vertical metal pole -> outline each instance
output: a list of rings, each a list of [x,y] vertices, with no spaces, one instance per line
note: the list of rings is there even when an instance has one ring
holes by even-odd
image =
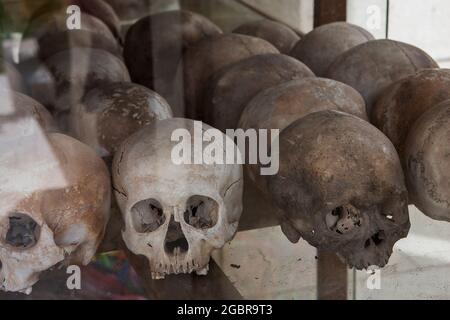
[[[325,251],[318,250],[317,275],[317,294],[319,300],[347,300],[347,288],[348,282],[347,271],[347,267],[334,253]],[[314,27],[333,22],[340,21],[346,21],[347,13],[347,0],[315,0],[314,5]]]

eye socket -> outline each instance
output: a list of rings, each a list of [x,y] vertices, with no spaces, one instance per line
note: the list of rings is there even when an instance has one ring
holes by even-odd
[[[163,210],[161,204],[157,200],[153,199],[148,199],[137,202],[131,209],[131,213],[133,226],[135,230],[139,233],[147,233],[156,231],[160,226],[164,224],[165,218]]]
[[[6,235],[5,242],[10,245],[16,248],[24,249],[28,249],[34,247],[39,240],[41,228],[35,220],[28,215],[23,213],[13,213],[9,218],[9,227]]]
[[[200,196],[196,195],[189,198],[187,202],[186,209],[184,213],[184,218],[186,222],[190,225],[198,229],[208,229],[214,227],[218,221],[218,209],[219,207],[216,201],[208,197],[204,196]]]

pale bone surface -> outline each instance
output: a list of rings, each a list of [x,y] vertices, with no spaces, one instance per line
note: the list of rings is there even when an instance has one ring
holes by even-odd
[[[125,141],[116,154],[113,164],[113,174],[115,195],[125,222],[125,230],[121,233],[127,246],[134,254],[147,256],[153,278],[162,278],[167,274],[196,272],[204,275],[208,269],[208,264],[212,250],[221,248],[224,244],[232,239],[237,229],[242,209],[243,182],[241,164],[173,164],[171,157],[173,147],[181,142],[171,142],[171,136],[175,129],[186,129],[194,138],[194,120],[175,118],[158,121],[135,134]],[[237,149],[231,139],[215,129],[213,134],[219,139],[223,139],[225,148],[217,151],[224,154],[231,149]],[[198,156],[201,151],[197,149],[191,154]],[[212,128],[203,124],[203,131]],[[192,143],[188,137],[183,141]]]

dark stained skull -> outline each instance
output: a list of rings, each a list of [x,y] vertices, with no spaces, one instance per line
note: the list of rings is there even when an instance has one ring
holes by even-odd
[[[365,100],[368,114],[370,115],[373,106],[382,90],[397,80],[413,74],[422,69],[438,67],[437,63],[427,54],[418,48],[408,44],[392,40],[383,39],[370,41],[359,45],[347,51],[338,57],[329,68],[326,77],[343,82],[351,86],[361,93]]]
[[[252,128],[257,130],[262,129],[278,129],[281,131],[295,121],[311,113],[326,110],[335,110],[345,112],[356,116],[367,121],[366,110],[364,100],[356,90],[345,84],[329,79],[312,77],[308,78],[286,82],[262,91],[252,99],[242,113],[238,127],[246,130]],[[257,164],[247,164],[245,168],[250,178],[262,192],[266,192],[266,180],[259,174],[260,166]]]
[[[304,63],[318,76],[325,76],[328,68],[339,55],[352,48],[358,45],[375,39],[370,33],[361,27],[345,22],[336,22],[324,25],[314,29],[303,37],[295,46],[289,54]]]
[[[411,201],[425,214],[434,219],[439,220],[450,221],[450,100],[446,100],[427,111],[417,120],[408,135],[405,146],[404,162],[406,166],[405,171],[408,189]]]
[[[67,115],[71,108],[81,102],[82,97],[91,89],[104,83],[119,82],[126,82],[130,81],[128,72],[123,62],[118,58],[106,51],[93,49],[81,48],[73,48],[73,49],[60,52],[47,59],[45,63],[54,79],[55,85],[56,98],[54,107],[58,122],[61,122],[61,129],[66,130]]]
[[[121,58],[121,48],[113,35],[106,25],[102,21],[95,17],[86,13],[81,13],[80,18],[80,23],[81,29],[73,29],[71,30],[67,28],[67,15],[54,13],[56,14],[45,14],[32,20],[25,33],[25,37],[34,37],[38,40],[39,49],[38,54],[40,59],[44,60],[61,51],[76,47],[82,47],[100,49],[105,50]]]
[[[404,145],[405,141],[408,134],[415,121],[425,112],[433,107],[437,104],[450,98],[450,69],[426,69],[398,81],[389,86],[380,96],[372,111],[371,120],[374,125],[382,131],[392,141],[398,152],[403,161]]]
[[[170,11],[155,14],[142,18],[132,25],[126,35],[124,50],[124,58],[133,81],[156,91],[168,100],[176,115],[180,116],[184,115],[183,100],[183,76],[181,72],[177,74],[177,70],[181,62],[184,51],[202,39],[222,33],[220,28],[206,18],[198,14],[187,11]]]
[[[278,54],[265,54],[263,55],[256,55],[243,60],[222,69],[213,76],[206,87],[202,113],[204,114],[204,121],[214,127],[225,132],[226,129],[232,129],[236,128],[242,112],[249,101],[258,93],[263,90],[283,82],[308,77],[314,77],[312,71],[302,63],[289,56]]]
[[[282,210],[281,225],[284,234],[294,243],[301,237],[317,248],[336,252],[349,266],[361,269],[372,265],[385,266],[392,252],[392,248],[396,241],[406,236],[409,230],[408,202],[403,173],[398,156],[391,142],[377,129],[365,121],[354,116],[337,111],[321,111],[306,116],[294,122],[280,133],[280,169],[277,175],[267,176],[269,190],[275,204]]]
[[[260,38],[265,40],[274,45],[281,53],[285,54],[289,54],[292,49],[296,43],[300,40],[300,36],[293,30],[284,24],[274,21],[266,19],[261,20],[253,21],[244,24],[235,29],[233,33],[241,34]]]
[[[132,134],[155,121],[170,118],[172,117],[172,112],[169,105],[161,96],[147,88],[138,84],[122,82],[108,83],[97,87],[88,92],[81,103],[77,105],[72,109],[71,116],[71,128],[73,135],[81,141],[89,145],[96,150],[99,155],[105,158],[111,158],[122,142]]]
[[[69,3],[76,5],[80,7],[81,11],[96,17],[105,23],[119,42],[121,42],[120,27],[120,20],[114,10],[109,4],[102,0],[69,0]]]
[[[122,61],[113,55],[107,52],[102,50],[82,48],[73,48],[73,49],[60,52],[50,57],[45,62],[56,82],[56,89],[57,99],[55,109],[62,110],[70,109],[71,106],[79,102],[83,95],[92,88],[103,83],[107,83],[123,81],[129,81],[130,79],[126,68]]]
[[[187,50],[184,56],[184,85],[186,114],[188,118],[195,119],[203,119],[201,103],[206,86],[209,82],[212,75],[219,70],[232,64],[249,57],[260,54],[279,53],[276,48],[266,41],[258,38],[243,35],[231,34],[226,34],[209,38],[202,41]]]

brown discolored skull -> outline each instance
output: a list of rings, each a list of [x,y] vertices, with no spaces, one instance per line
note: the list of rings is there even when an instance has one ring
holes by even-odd
[[[57,53],[71,48],[80,47],[99,49],[105,50],[121,58],[121,49],[114,36],[105,24],[97,18],[86,13],[80,13],[80,23],[81,29],[68,29],[67,24],[67,16],[63,14],[55,14],[51,15],[45,14],[34,19],[29,25],[25,34],[26,37],[33,37],[37,38],[39,49],[38,55],[40,59],[44,60]]]
[[[252,128],[257,130],[264,129],[278,129],[281,131],[295,121],[311,113],[326,110],[335,110],[345,112],[356,116],[364,120],[368,120],[366,113],[365,104],[363,99],[357,91],[349,86],[333,80],[315,77],[286,82],[262,91],[251,100],[242,113],[238,127],[246,130]],[[245,167],[247,174],[260,190],[267,194],[266,179],[260,175],[260,166],[257,164],[247,164]],[[268,145],[266,151],[271,146]],[[272,136],[271,139],[276,138]]]
[[[372,265],[385,266],[392,252],[392,248],[396,241],[406,236],[410,228],[407,203],[407,194],[401,165],[397,154],[391,142],[377,129],[367,122],[354,116],[337,111],[320,111],[306,116],[294,122],[280,133],[280,169],[277,175],[267,176],[269,190],[275,204],[283,211],[280,223],[285,235],[294,243],[301,237],[317,248],[336,252],[349,266],[361,269]]]
[[[114,10],[109,4],[102,0],[68,0],[69,3],[80,7],[81,11],[91,15],[99,19],[105,23],[108,27],[114,36],[121,42],[120,21],[117,15]]]
[[[450,99],[450,69],[426,69],[398,81],[389,86],[380,96],[372,111],[371,119],[372,123],[387,135],[393,143],[397,150],[403,161],[404,145],[405,141],[408,134],[415,121],[425,112],[444,100]]]
[[[411,201],[425,214],[434,219],[439,220],[450,221],[450,100],[446,100],[427,111],[417,120],[408,135],[405,146],[404,156],[406,180]]]
[[[6,291],[30,293],[32,285],[38,281],[39,273],[50,268],[60,262],[71,264],[88,264],[94,255],[103,235],[109,215],[110,195],[110,182],[108,172],[103,162],[92,149],[74,139],[57,133],[22,136],[9,127],[5,131],[6,125],[2,123],[2,133],[0,137],[0,173],[1,177],[0,192],[0,289]]]
[[[338,56],[350,49],[358,45],[375,39],[370,33],[361,27],[345,22],[333,22],[316,28],[304,36],[295,46],[289,54],[304,63],[318,76],[325,76],[328,68]]]
[[[284,24],[274,21],[266,19],[261,20],[253,21],[244,24],[235,29],[233,33],[246,35],[260,38],[265,40],[274,45],[281,53],[285,54],[289,54],[292,49],[296,43],[300,40],[300,36],[296,33],[290,28]]]
[[[327,77],[339,81],[343,82],[351,86],[361,93],[365,100],[368,114],[370,116],[372,108],[382,90],[394,82],[400,79],[413,74],[422,69],[438,67],[437,63],[427,54],[418,48],[408,44],[391,40],[384,39],[366,42],[347,51],[338,57],[330,67],[327,73]]]
[[[291,80],[314,76],[310,69],[300,62],[288,56],[279,54],[265,54],[250,57],[222,69],[211,77],[209,82],[206,87],[204,95],[203,107],[204,121],[214,127],[225,132],[226,129],[232,129],[236,128],[242,112],[247,104],[258,92],[283,82]]]
[[[201,111],[201,102],[203,98],[204,91],[212,75],[220,69],[249,57],[260,54],[279,53],[276,48],[266,41],[258,38],[234,34],[225,34],[201,41],[196,45],[188,49],[184,57],[184,76],[186,112],[187,116],[192,119],[202,119],[203,115]]]
[[[204,17],[198,14],[187,11],[170,11],[151,15],[141,19],[131,26],[126,36],[124,50],[124,58],[133,81],[154,90],[166,98],[177,116],[184,116],[183,99],[183,76],[181,70],[177,71],[181,62],[184,51],[202,39],[222,33],[220,28]]]
[[[119,82],[125,82],[130,81],[128,72],[122,61],[113,55],[105,51],[101,50],[81,48],[73,48],[73,49],[60,52],[47,59],[45,63],[54,78],[55,84],[56,99],[54,108],[64,124],[66,115],[71,108],[79,103],[84,95],[91,89],[104,83]]]
[[[156,93],[145,87],[131,83],[111,83],[98,86],[87,93],[82,102],[73,108],[71,114],[71,128],[74,136],[95,149],[99,155],[107,159],[111,158],[121,143],[133,133],[157,120],[167,119],[173,116],[170,107],[164,99]]]

